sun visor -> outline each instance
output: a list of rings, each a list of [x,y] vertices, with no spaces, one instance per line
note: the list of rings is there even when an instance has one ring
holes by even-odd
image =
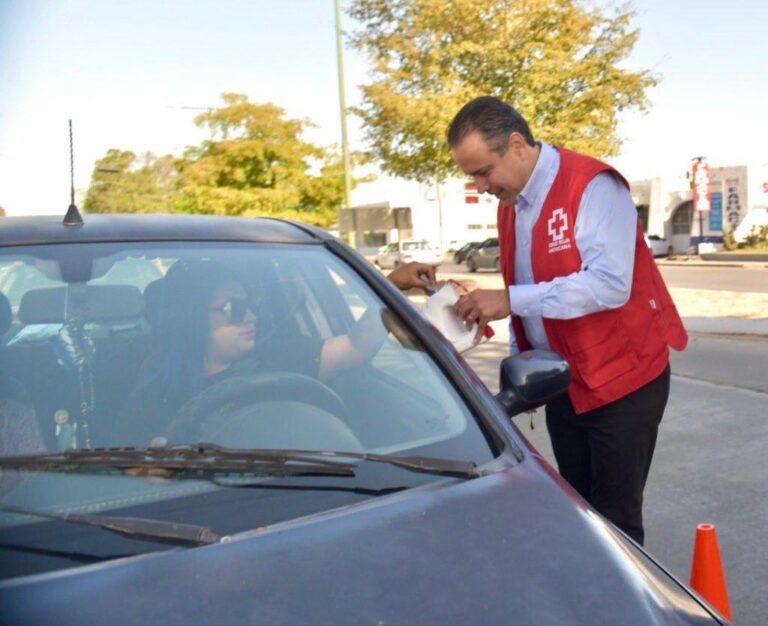
[[[85,290],[84,322],[101,322],[140,317],[143,313],[143,299],[140,291],[137,287],[129,285],[90,285]],[[54,287],[28,291],[22,298],[18,312],[19,321],[26,324],[64,323],[65,316],[66,287]]]

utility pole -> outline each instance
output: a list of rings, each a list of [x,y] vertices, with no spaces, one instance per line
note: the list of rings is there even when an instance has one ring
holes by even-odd
[[[335,6],[335,23],[337,50],[337,58],[340,112],[342,143],[342,151],[344,175],[344,205],[342,208],[351,208],[351,184],[350,161],[348,145],[347,123],[346,114],[346,104],[343,57],[343,42],[341,26],[341,17],[340,0],[334,0]],[[355,247],[356,232],[354,230],[350,240],[350,244]],[[352,220],[355,225],[357,220]]]

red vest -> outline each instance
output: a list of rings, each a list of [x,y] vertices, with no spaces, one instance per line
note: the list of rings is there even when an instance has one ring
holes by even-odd
[[[631,292],[628,302],[619,308],[601,311],[570,320],[543,318],[544,327],[551,349],[563,355],[571,367],[572,379],[568,392],[577,413],[583,413],[619,399],[647,384],[662,373],[669,360],[668,345],[680,351],[687,345],[687,334],[661,275],[645,243],[639,220],[636,233],[634,268]],[[560,167],[532,233],[532,265],[535,282],[546,282],[581,270],[581,257],[577,248],[573,231],[583,193],[589,182],[600,172],[609,171],[629,187],[625,179],[611,167],[599,161],[559,147]],[[515,208],[499,204],[498,222],[502,272],[506,286],[515,284]],[[520,351],[530,349],[520,317],[512,315],[512,325]]]

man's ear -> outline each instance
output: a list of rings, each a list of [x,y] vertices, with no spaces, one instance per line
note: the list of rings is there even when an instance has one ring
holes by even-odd
[[[522,135],[518,132],[512,132],[508,138],[508,142],[507,149],[512,151],[519,156],[521,155],[527,144],[526,144],[525,140]]]

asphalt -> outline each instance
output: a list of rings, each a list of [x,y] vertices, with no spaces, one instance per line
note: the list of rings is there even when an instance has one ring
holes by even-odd
[[[687,267],[697,266],[706,267],[715,267],[768,268],[768,254],[750,255],[746,258],[742,258],[747,255],[735,255],[705,255],[704,257],[694,256],[675,256],[667,258],[657,258],[656,261],[658,265],[667,265]]]

